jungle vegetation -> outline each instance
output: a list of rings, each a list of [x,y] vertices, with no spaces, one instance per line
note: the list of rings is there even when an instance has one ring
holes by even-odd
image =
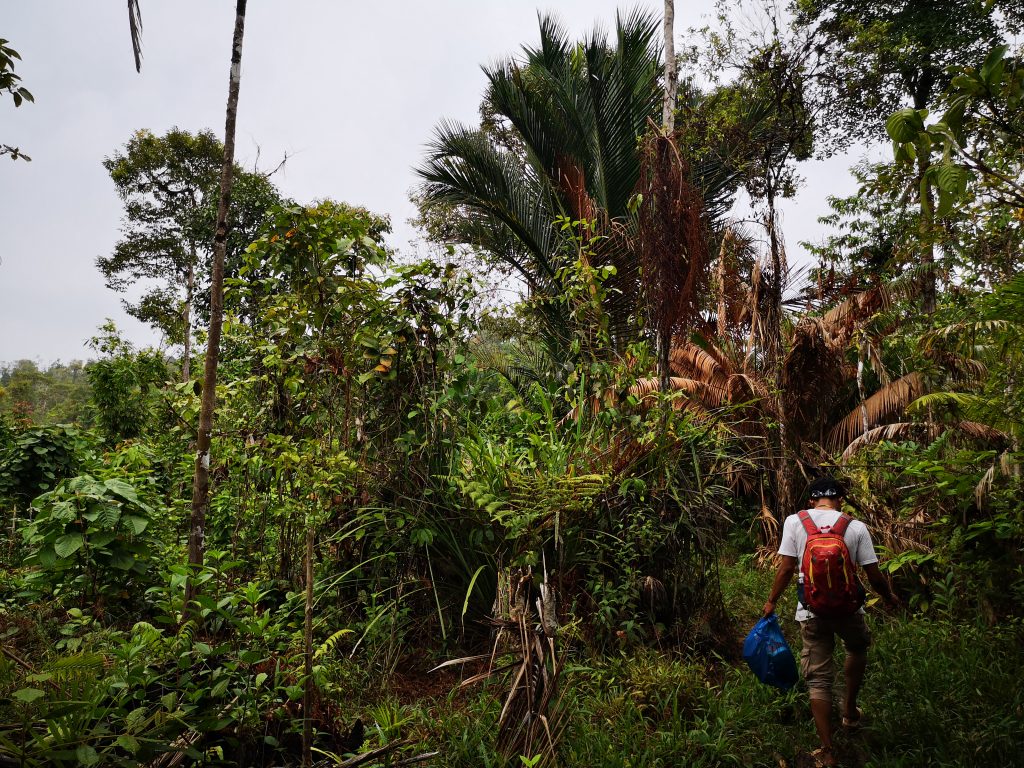
[[[389,247],[390,218],[352,202],[287,200],[268,174],[241,169],[233,156],[238,71],[233,69],[224,140],[203,127],[135,131],[102,162],[125,208],[120,240],[96,265],[112,290],[148,287],[128,311],[163,332],[161,348],[133,348],[111,324],[98,329],[87,363],[8,362],[0,367],[0,766],[344,765],[529,766],[806,765],[813,735],[802,695],[761,687],[739,660],[739,645],[765,598],[782,520],[800,506],[809,480],[833,473],[849,488],[848,510],[867,523],[907,612],[894,616],[868,601],[876,637],[865,698],[869,727],[839,743],[843,764],[862,766],[1024,765],[1024,449],[1024,50],[1011,34],[1021,12],[1015,4],[797,0],[790,8],[750,2],[687,36],[666,68],[662,17],[630,9],[578,40],[551,14],[518,52],[488,65],[478,124],[440,121],[418,168],[418,222],[434,256],[418,260]],[[788,263],[777,205],[801,188],[800,163],[876,138],[893,144],[885,161],[853,166],[858,193],[831,201],[823,241],[804,244],[813,264],[797,270]],[[0,38],[0,90],[31,102],[13,70],[17,54]],[[241,58],[246,0],[238,0],[233,55]],[[139,3],[128,2],[138,68]],[[494,301],[494,283],[517,288],[515,300]],[[783,624],[797,643],[788,594]]]

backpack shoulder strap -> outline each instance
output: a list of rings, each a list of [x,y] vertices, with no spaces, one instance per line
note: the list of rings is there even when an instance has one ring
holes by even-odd
[[[849,515],[843,513],[831,528],[831,533],[841,536],[844,535],[852,519]]]
[[[801,510],[798,514],[799,519],[808,535],[815,535],[820,533],[820,529],[815,524],[806,510]]]

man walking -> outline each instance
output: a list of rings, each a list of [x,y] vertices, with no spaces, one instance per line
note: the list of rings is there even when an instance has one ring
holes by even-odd
[[[836,636],[841,637],[846,650],[845,671],[845,697],[842,720],[844,726],[851,729],[860,725],[861,712],[856,703],[865,672],[870,636],[862,607],[864,591],[856,577],[856,566],[863,568],[872,587],[892,607],[898,606],[898,599],[878,567],[878,560],[867,526],[841,512],[844,493],[841,485],[829,476],[813,481],[809,488],[811,508],[786,518],[779,551],[780,561],[769,598],[763,609],[764,617],[774,613],[776,603],[799,570],[796,620],[800,622],[802,642],[801,671],[808,688],[811,710],[822,747],[813,754],[822,766],[837,766],[832,743],[832,687],[835,674],[833,652]]]

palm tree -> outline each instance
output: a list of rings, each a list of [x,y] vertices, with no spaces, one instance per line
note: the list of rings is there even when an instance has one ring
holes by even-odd
[[[459,239],[490,252],[525,282],[547,332],[549,350],[562,357],[574,330],[561,297],[565,269],[580,256],[579,229],[559,226],[558,222],[588,220],[593,226],[585,244],[589,260],[615,266],[615,273],[607,279],[602,308],[608,319],[613,352],[638,333],[637,319],[643,297],[640,272],[643,238],[640,196],[655,181],[655,162],[645,167],[642,137],[656,131],[663,105],[658,44],[659,21],[648,13],[637,11],[617,16],[613,41],[598,28],[581,42],[572,42],[563,27],[549,15],[540,17],[540,44],[524,47],[522,56],[484,69],[488,80],[487,107],[511,126],[516,143],[500,142],[487,132],[447,121],[439,126],[420,169],[426,203],[456,208],[461,218]],[[713,222],[704,229],[713,234],[718,228],[713,223],[726,209],[737,179],[718,162],[686,163],[678,156],[674,176],[697,190],[697,206],[690,206],[692,218]],[[652,224],[669,214],[649,214]],[[676,150],[661,146],[662,157]]]

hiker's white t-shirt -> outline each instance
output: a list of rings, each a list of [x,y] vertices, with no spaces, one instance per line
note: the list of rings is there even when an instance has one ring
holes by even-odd
[[[852,519],[844,533],[844,540],[851,557],[858,566],[865,566],[878,562],[869,531],[863,522]],[[808,535],[797,513],[787,517],[784,523],[781,542],[778,554],[782,556],[790,556],[797,558],[798,582],[803,580],[799,572]],[[838,510],[824,509],[808,510],[813,523],[822,529],[827,529],[836,523],[842,513]],[[796,621],[803,621],[814,618],[814,614],[797,602]]]

